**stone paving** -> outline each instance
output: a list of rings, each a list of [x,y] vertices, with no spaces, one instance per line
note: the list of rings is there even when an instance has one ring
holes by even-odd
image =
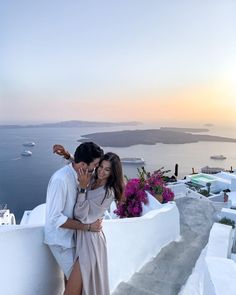
[[[186,198],[177,199],[176,202],[180,215],[180,224],[181,238],[179,242],[173,242],[161,250],[161,251],[153,260],[148,263],[127,282],[122,282],[112,294],[113,295],[174,295],[178,294],[181,288],[185,283],[191,273],[196,261],[205,245],[207,244],[209,233],[216,215],[216,210],[212,202],[208,201],[205,197],[200,200],[186,197]]]

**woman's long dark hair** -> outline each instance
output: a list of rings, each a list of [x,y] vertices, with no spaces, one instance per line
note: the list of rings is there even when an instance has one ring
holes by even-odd
[[[122,165],[119,157],[117,154],[111,152],[105,153],[100,160],[99,165],[105,160],[105,161],[109,161],[111,165],[110,176],[109,176],[105,185],[106,193],[107,195],[108,189],[113,189],[115,198],[115,202],[118,203],[122,201],[124,193],[124,182]],[[97,179],[97,170],[96,168],[95,175],[95,179]]]

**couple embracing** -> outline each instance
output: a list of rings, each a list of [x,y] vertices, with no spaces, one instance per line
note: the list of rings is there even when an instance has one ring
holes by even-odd
[[[123,195],[124,187],[122,167],[120,159],[116,154],[111,152],[104,154],[102,149],[93,142],[84,142],[77,147],[73,157],[66,152],[62,146],[57,146],[56,152],[63,155],[68,158],[71,158],[71,163],[62,168],[54,173],[50,180],[47,191],[46,210],[45,237],[45,241],[65,275],[66,282],[64,295],[110,295],[109,289],[106,240],[102,228],[102,219],[106,210],[108,210],[113,200],[117,203],[121,201]]]

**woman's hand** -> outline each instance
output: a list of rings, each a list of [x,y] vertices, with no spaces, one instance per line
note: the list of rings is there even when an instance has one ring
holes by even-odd
[[[77,172],[79,184],[81,189],[87,189],[88,186],[90,182],[91,175],[92,174],[88,173],[88,169],[84,170],[85,169],[80,168]]]
[[[65,149],[62,145],[56,144],[53,146],[53,153],[55,153],[59,155],[65,157],[63,158],[69,159],[70,157],[70,153],[67,151]]]

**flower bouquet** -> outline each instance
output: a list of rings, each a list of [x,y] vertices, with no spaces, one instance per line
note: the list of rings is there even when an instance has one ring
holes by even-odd
[[[164,171],[162,168],[152,173],[148,172],[143,167],[140,169],[138,169],[138,178],[127,179],[127,183],[125,189],[125,201],[118,205],[117,209],[113,212],[121,218],[128,217],[139,217],[142,212],[142,203],[147,204],[148,200],[146,192],[147,190],[151,194],[158,199],[159,202],[164,203],[173,200],[174,196],[173,192],[165,186],[166,180],[165,172],[166,173],[170,171]]]
[[[164,174],[170,171],[163,171],[163,168],[162,168],[158,170],[153,172],[152,174],[148,173],[146,173],[147,176],[146,181],[146,190],[151,194],[158,199],[158,201],[162,203],[166,203],[173,200],[174,198],[174,193],[167,187],[166,186],[166,182],[168,179]],[[144,172],[145,173],[145,169]]]
[[[145,183],[139,178],[129,179],[128,181],[125,188],[125,200],[123,203],[119,204],[117,208],[114,212],[117,215],[121,218],[128,217],[138,217],[141,215],[142,211],[142,203],[146,204],[147,202],[147,198],[146,193],[144,189]]]

